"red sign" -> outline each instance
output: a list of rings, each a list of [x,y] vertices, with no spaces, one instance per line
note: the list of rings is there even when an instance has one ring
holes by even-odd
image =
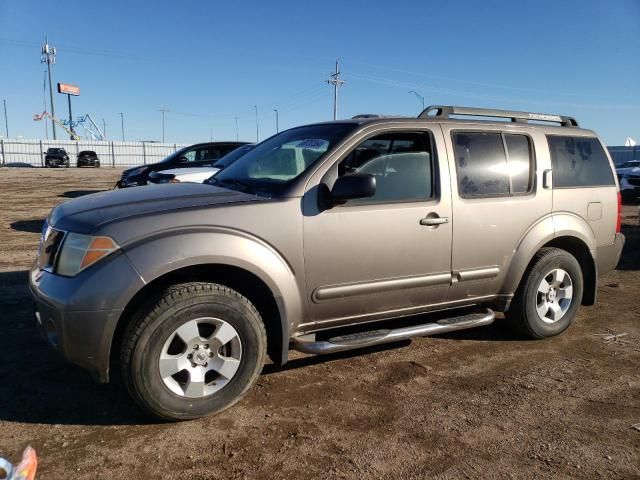
[[[58,88],[58,92],[62,94],[67,94],[77,96],[81,95],[80,94],[80,87],[75,85],[63,83],[58,82],[60,83],[57,84]]]

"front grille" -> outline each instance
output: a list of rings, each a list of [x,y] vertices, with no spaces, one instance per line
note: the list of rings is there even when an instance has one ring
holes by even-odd
[[[40,242],[40,246],[38,260],[38,267],[44,270],[52,271],[56,259],[65,236],[65,232],[51,227],[45,222]]]
[[[640,186],[640,177],[638,176],[628,176],[627,178],[627,182],[631,185],[638,186]]]

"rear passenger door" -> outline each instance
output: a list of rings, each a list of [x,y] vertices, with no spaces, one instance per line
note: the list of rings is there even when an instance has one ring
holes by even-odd
[[[482,131],[453,124],[443,124],[443,130],[450,154],[449,166],[452,179],[453,215],[452,260],[452,285],[449,296],[449,301],[462,301],[475,297],[490,297],[499,291],[508,267],[520,241],[531,226],[551,213],[552,205],[552,190],[542,188],[543,169],[549,168],[549,159],[545,147],[545,137],[533,129],[492,126],[484,127]]]

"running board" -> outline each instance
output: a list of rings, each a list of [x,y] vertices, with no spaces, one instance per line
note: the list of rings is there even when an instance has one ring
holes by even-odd
[[[486,309],[485,311],[470,313],[464,315],[446,318],[430,323],[395,329],[382,329],[366,331],[333,337],[326,340],[315,341],[315,334],[306,335],[294,338],[292,344],[293,348],[301,352],[313,354],[326,354],[387,343],[406,340],[418,336],[428,336],[492,324],[496,315],[492,310]]]

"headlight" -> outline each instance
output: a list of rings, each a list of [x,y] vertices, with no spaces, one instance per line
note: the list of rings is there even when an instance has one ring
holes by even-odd
[[[105,236],[91,236],[74,233],[69,232],[66,236],[59,255],[55,272],[64,276],[74,276],[85,269],[107,256],[119,248],[117,244],[109,237]]]

